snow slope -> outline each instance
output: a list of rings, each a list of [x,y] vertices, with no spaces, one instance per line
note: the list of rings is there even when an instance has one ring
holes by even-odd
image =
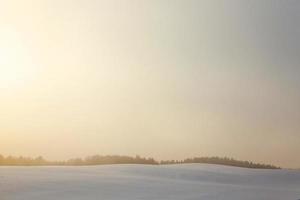
[[[159,200],[296,200],[300,199],[300,171],[292,170],[267,170],[249,169],[216,165],[202,164],[185,164],[181,165],[167,165],[161,166],[139,165],[110,165],[75,167],[0,167],[0,200],[99,200],[148,200],[152,199]]]

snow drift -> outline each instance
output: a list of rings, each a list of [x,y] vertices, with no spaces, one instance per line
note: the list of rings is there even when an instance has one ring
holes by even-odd
[[[161,165],[157,166],[147,165],[113,165],[70,167],[0,167],[0,200],[93,200],[97,199],[110,200],[188,200],[296,200],[300,199],[300,172],[295,170],[281,170],[249,169],[216,165],[204,164],[184,164],[180,165]]]

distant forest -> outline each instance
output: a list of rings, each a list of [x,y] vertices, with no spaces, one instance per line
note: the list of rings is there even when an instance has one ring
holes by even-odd
[[[161,165],[175,164],[194,163],[199,163],[214,164],[231,166],[247,168],[264,169],[279,169],[281,168],[273,165],[265,164],[260,164],[247,161],[241,161],[230,158],[224,157],[200,157],[190,158],[182,160],[169,160],[157,161],[152,158],[146,158],[138,156],[138,155],[134,157],[128,156],[111,155],[103,156],[99,155],[89,156],[83,159],[79,158],[70,159],[65,161],[49,161],[40,156],[36,158],[24,157],[20,156],[20,157],[9,156],[5,157],[0,154],[0,166],[49,166],[53,165],[58,166],[74,166],[93,165],[116,164],[138,164]]]

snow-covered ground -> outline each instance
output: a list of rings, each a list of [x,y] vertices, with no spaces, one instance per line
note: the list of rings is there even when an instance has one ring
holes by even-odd
[[[3,200],[296,200],[300,199],[300,171],[286,170],[259,170],[204,164],[186,164],[182,165],[167,165],[161,166],[139,165],[111,165],[95,166],[73,167],[0,167],[0,199]]]

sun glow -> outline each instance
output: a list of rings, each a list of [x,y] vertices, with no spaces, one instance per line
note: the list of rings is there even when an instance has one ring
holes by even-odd
[[[35,68],[33,63],[33,59],[31,58],[29,49],[25,46],[22,40],[18,35],[18,34],[12,31],[1,31],[0,34],[0,88],[9,90],[23,87],[31,80],[34,74]]]

